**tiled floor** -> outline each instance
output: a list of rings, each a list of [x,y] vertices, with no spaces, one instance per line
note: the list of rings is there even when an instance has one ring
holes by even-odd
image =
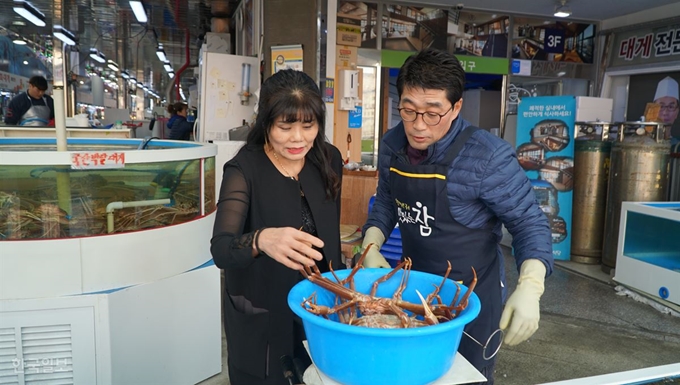
[[[531,339],[515,347],[504,346],[500,351],[495,373],[496,385],[529,385],[585,377],[680,362],[680,317],[663,314],[651,306],[618,294],[608,275],[602,272],[599,266],[580,265],[569,262],[558,262],[553,275],[546,280],[546,290],[541,302],[542,317],[539,329]],[[514,288],[517,277],[514,261],[506,248],[506,271],[510,294]],[[226,343],[223,343],[224,363],[224,372],[199,384],[203,385],[229,385],[226,370]]]

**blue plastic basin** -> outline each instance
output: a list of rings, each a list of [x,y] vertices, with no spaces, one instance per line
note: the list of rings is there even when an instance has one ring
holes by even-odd
[[[302,307],[302,301],[316,291],[318,304],[332,307],[335,303],[335,295],[305,279],[295,285],[288,294],[288,305],[302,319],[312,359],[319,370],[333,380],[345,385],[382,384],[399,385],[415,385],[431,383],[446,373],[452,365],[460,342],[464,326],[476,318],[481,308],[478,297],[473,292],[469,299],[467,308],[453,320],[436,325],[409,329],[378,329],[347,325],[337,322],[337,316],[332,316],[330,320],[313,314]],[[420,304],[416,289],[425,297],[433,291],[433,286],[441,283],[442,277],[412,270],[407,287],[403,294],[403,300]],[[386,269],[361,269],[355,276],[356,291],[368,293],[373,282],[390,271]],[[399,271],[386,282],[380,285],[377,296],[390,298],[400,282],[403,271]],[[439,293],[444,303],[451,303],[457,286],[450,278]],[[342,270],[335,273],[341,278],[346,277],[351,270]],[[467,290],[466,286],[461,286],[460,299]],[[330,273],[324,273],[327,278],[334,279]]]

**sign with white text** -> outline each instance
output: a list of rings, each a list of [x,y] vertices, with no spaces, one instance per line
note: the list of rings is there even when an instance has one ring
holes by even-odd
[[[549,221],[551,227],[553,250],[553,257],[558,260],[570,260],[571,232],[574,155],[575,96],[551,96],[549,97],[526,97],[521,100],[518,107],[517,134],[516,143],[518,143],[517,152],[518,160],[530,180],[539,205]]]

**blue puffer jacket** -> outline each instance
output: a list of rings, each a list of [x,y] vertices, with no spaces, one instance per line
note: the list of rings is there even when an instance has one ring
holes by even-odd
[[[447,176],[447,190],[451,214],[456,221],[467,227],[475,229],[481,228],[495,217],[500,220],[493,230],[499,241],[502,237],[501,222],[513,236],[513,246],[518,270],[524,260],[534,258],[543,261],[550,276],[553,266],[551,230],[547,218],[540,209],[529,181],[516,159],[516,155],[509,143],[482,129],[472,135],[450,167]],[[376,225],[388,237],[396,223],[396,208],[390,197],[389,167],[392,154],[397,153],[400,162],[408,162],[405,148],[407,141],[402,122],[385,134],[379,148],[379,183],[373,208],[363,230]],[[446,135],[428,148],[428,154],[422,164],[435,164],[442,161],[447,150],[459,133],[470,124],[462,118],[457,118]],[[502,260],[500,245],[497,252]]]

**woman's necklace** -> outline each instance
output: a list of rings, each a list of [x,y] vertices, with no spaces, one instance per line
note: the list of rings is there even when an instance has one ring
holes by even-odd
[[[297,181],[297,178],[293,177],[289,171],[284,167],[275,151],[275,150],[272,149],[271,151],[275,159],[279,165],[286,174],[286,178],[287,177],[293,180]],[[302,191],[302,187],[300,184],[300,192],[301,196],[305,196],[304,192]],[[304,157],[303,159],[303,166],[304,164]]]
[[[280,160],[276,152],[272,148],[272,151],[271,151],[275,159],[279,165],[286,174],[287,177],[294,180],[297,180],[283,165]],[[304,158],[303,161],[304,163]]]

